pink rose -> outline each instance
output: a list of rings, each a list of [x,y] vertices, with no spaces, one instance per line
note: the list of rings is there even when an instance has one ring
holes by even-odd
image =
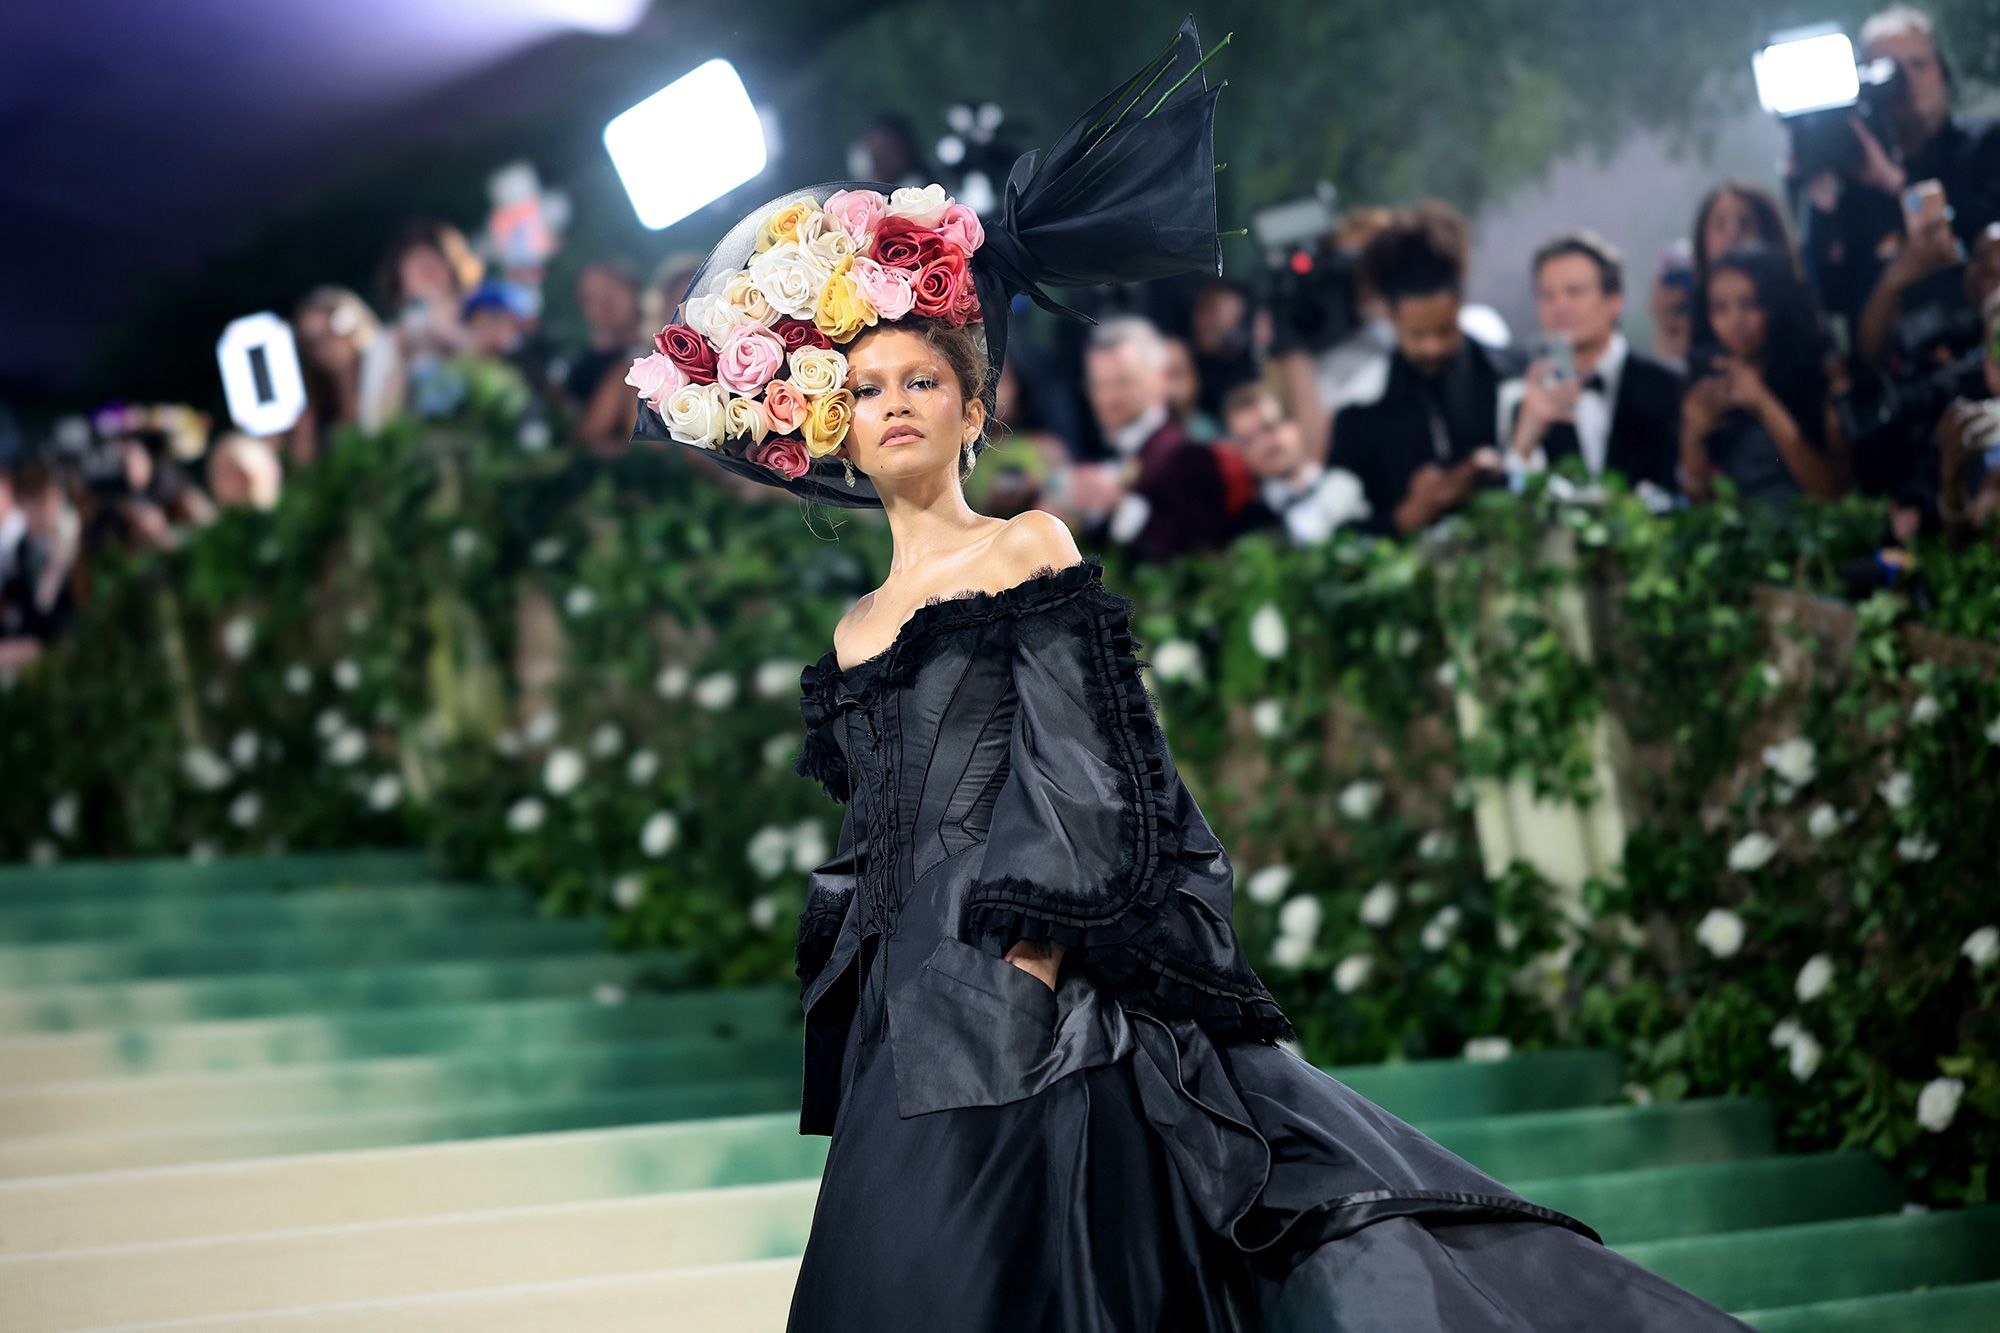
[[[725,338],[717,362],[717,380],[728,389],[746,396],[756,395],[784,364],[785,348],[780,338],[762,325],[750,323],[735,326]]]
[[[824,211],[833,217],[854,240],[858,248],[866,250],[887,210],[888,202],[880,193],[868,190],[854,191],[841,190],[830,195],[823,205]]]
[[[771,379],[766,387],[763,402],[774,432],[781,434],[797,430],[809,411],[806,397],[789,380]]]
[[[666,355],[656,352],[634,361],[624,382],[637,390],[642,399],[656,404],[689,383],[686,373]]]
[[[802,440],[785,436],[774,436],[746,451],[745,457],[751,462],[767,468],[790,480],[795,480],[804,475],[811,468],[811,459]]]
[[[937,232],[969,255],[975,251],[983,244],[984,236],[983,227],[976,213],[964,205],[954,203],[946,208],[936,227]]]
[[[855,259],[851,274],[864,296],[884,320],[897,320],[909,313],[914,299],[910,273],[906,270],[889,268],[866,256]]]

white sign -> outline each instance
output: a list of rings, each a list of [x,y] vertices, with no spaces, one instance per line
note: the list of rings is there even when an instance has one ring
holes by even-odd
[[[306,396],[296,345],[289,324],[272,312],[261,312],[230,322],[217,344],[217,354],[230,414],[237,428],[253,436],[273,436],[290,429],[306,409]]]

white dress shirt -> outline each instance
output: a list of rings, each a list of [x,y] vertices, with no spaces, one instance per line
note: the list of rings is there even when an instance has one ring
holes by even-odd
[[[1601,383],[1601,389],[1586,387],[1576,402],[1574,427],[1589,476],[1600,478],[1607,462],[1610,433],[1623,369],[1629,354],[1629,344],[1621,332],[1614,331],[1588,380],[1594,375]],[[1531,455],[1524,459],[1513,448],[1504,451],[1504,461],[1512,488],[1519,490],[1527,475],[1547,469],[1546,451],[1538,441]],[[1519,378],[1506,382],[1501,391],[1502,420],[1509,419],[1525,393],[1525,382]]]

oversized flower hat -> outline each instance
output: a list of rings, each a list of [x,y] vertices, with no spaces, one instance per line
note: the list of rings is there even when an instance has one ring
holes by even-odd
[[[984,220],[937,185],[901,188],[865,181],[832,181],[790,192],[751,210],[719,241],[695,275],[676,317],[655,336],[655,351],[634,361],[625,381],[640,397],[635,445],[686,447],[732,472],[834,506],[880,508],[881,500],[864,474],[849,483],[838,455],[854,413],[845,348],[870,328],[917,316],[979,327],[992,369],[984,400],[990,416],[1010,304],[1018,293],[1052,311],[1081,318],[1046,294],[1041,283],[1082,286],[1221,271],[1215,220],[1213,117],[1217,90],[1206,87],[1198,35],[1190,17],[1158,55],[1074,122],[1049,150],[1026,153],[1014,164],[997,208]]]

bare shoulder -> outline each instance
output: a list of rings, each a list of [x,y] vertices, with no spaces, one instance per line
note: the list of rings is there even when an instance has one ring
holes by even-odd
[[[1011,519],[994,536],[990,550],[996,581],[1004,587],[1019,583],[1046,567],[1066,568],[1077,563],[1081,555],[1071,530],[1061,518],[1045,510],[1030,509]]]
[[[874,590],[863,595],[850,606],[837,623],[833,632],[833,637],[836,644],[842,644],[846,641],[849,630],[864,619],[875,602],[877,594]]]

